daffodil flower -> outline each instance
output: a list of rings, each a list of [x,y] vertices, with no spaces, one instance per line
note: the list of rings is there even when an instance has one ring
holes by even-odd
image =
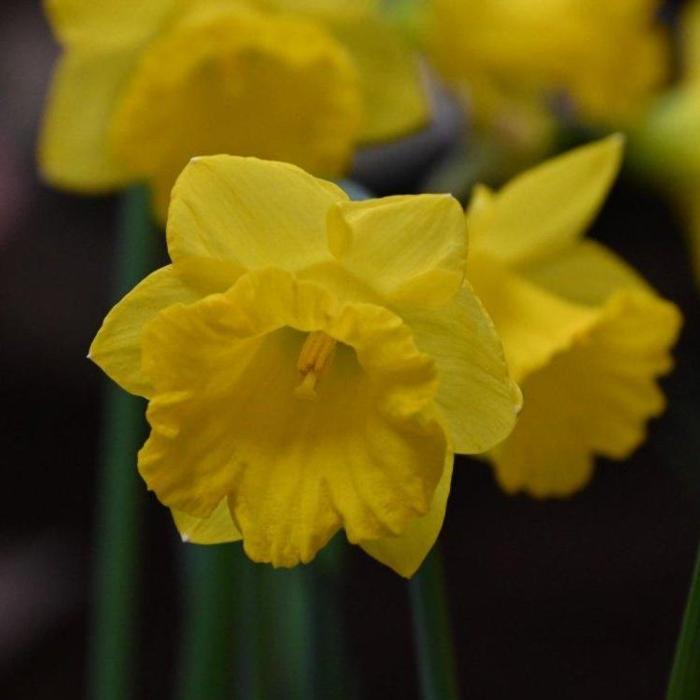
[[[156,210],[164,221],[172,184],[191,156],[226,152],[293,162],[321,176],[336,177],[347,169],[357,144],[395,138],[424,125],[429,114],[414,53],[382,17],[378,2],[284,0],[120,0],[45,0],[47,12],[64,52],[56,71],[46,110],[39,150],[40,169],[50,184],[87,193],[117,189],[133,181],[148,181],[153,188]]]
[[[550,0],[534,3],[530,0],[509,0],[505,2],[479,2],[475,0],[430,0],[426,36],[428,51],[441,74],[453,85],[466,92],[478,125],[516,141],[548,138],[553,115],[552,104],[564,105],[581,121],[609,124],[619,124],[639,114],[667,77],[669,62],[667,40],[656,17],[661,2],[656,0],[626,0],[620,3],[601,0]]]
[[[400,196],[352,203],[341,189],[288,164],[230,156],[194,158],[175,184],[166,230],[171,264],[148,276],[109,313],[91,348],[90,357],[124,389],[147,398],[151,435],[138,456],[140,473],[159,499],[172,510],[183,539],[204,544],[241,539],[250,558],[286,567],[309,561],[341,527],[349,539],[404,576],[412,575],[436,539],[444,516],[454,453],[481,453],[493,447],[511,432],[520,404],[520,392],[509,376],[500,341],[475,295],[463,282],[467,239],[463,212],[458,202],[448,195]]]
[[[605,198],[619,168],[623,144],[617,135],[553,159],[519,176],[497,193],[480,186],[475,193],[467,215],[471,246],[468,275],[502,337],[509,366],[525,397],[522,416],[511,435],[490,454],[498,481],[507,492],[525,491],[537,497],[566,496],[583,487],[591,479],[596,454],[613,459],[625,459],[644,439],[647,420],[663,412],[665,401],[655,379],[671,369],[670,351],[680,327],[680,313],[674,305],[660,298],[639,275],[603,246],[581,237]]]

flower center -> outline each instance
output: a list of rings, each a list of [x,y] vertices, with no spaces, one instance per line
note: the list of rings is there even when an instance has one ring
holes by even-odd
[[[302,378],[301,382],[295,389],[295,396],[308,400],[317,400],[317,396],[315,388],[318,379],[328,368],[332,360],[337,342],[323,331],[315,331],[308,335],[301,350],[297,363],[297,368]]]

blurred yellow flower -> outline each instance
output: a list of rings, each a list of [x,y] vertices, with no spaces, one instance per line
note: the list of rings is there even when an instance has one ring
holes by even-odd
[[[435,64],[447,80],[467,94],[478,126],[499,132],[514,141],[546,139],[550,135],[553,102],[566,103],[577,118],[586,122],[616,124],[638,113],[666,78],[669,60],[666,38],[654,17],[662,3],[658,0],[506,0],[430,0],[426,41]]]
[[[466,245],[464,213],[458,202],[448,195],[400,196],[352,203],[341,189],[288,164],[228,156],[193,158],[175,185],[166,230],[172,264],[148,276],[109,313],[91,348],[90,357],[126,390],[149,398],[150,437],[139,454],[139,470],[151,490],[172,510],[183,538],[201,544],[241,539],[250,558],[283,567],[309,561],[341,527],[349,539],[406,577],[413,574],[433,544],[443,523],[454,453],[483,453],[505,438],[516,421],[521,393],[509,377],[501,346],[491,322],[471,290],[463,286]]]
[[[108,191],[134,181],[146,180],[152,185],[157,213],[165,221],[171,186],[191,156],[221,153],[251,155],[293,162],[319,175],[334,177],[347,170],[357,143],[395,138],[424,124],[429,114],[414,53],[382,18],[377,2],[286,0],[112,0],[45,0],[47,12],[64,52],[56,71],[46,110],[39,150],[40,167],[45,178],[54,185],[83,192]]]
[[[623,460],[644,440],[646,422],[664,409],[664,398],[655,380],[673,365],[669,352],[677,337],[681,319],[676,306],[660,298],[632,269],[599,243],[581,238],[599,209],[619,169],[624,142],[617,135],[556,158],[517,177],[496,194],[481,186],[475,193],[467,215],[471,249],[467,274],[501,334],[511,372],[524,393],[524,409],[514,432],[490,454],[499,483],[507,492],[525,491],[537,497],[566,496],[583,487],[592,477],[595,455]]]

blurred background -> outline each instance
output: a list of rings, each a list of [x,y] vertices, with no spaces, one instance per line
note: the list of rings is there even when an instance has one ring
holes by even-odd
[[[485,464],[461,459],[456,468],[451,503],[441,539],[459,672],[465,698],[662,699],[700,533],[700,306],[681,227],[674,211],[657,192],[623,176],[591,234],[621,254],[685,313],[685,327],[676,352],[677,368],[663,383],[669,399],[668,413],[652,423],[649,442],[624,464],[600,462],[597,477],[584,492],[565,502],[541,502],[502,494]],[[2,392],[0,431],[4,502],[0,515],[0,697],[11,699],[74,698],[83,696],[88,652],[101,395],[107,381],[86,358],[88,346],[110,304],[117,201],[113,198],[80,198],[49,189],[37,179],[34,157],[37,129],[53,62],[58,52],[37,0],[5,0],[0,5],[0,369]],[[362,698],[418,697],[406,582],[350,547],[342,597],[351,666]],[[139,529],[144,565],[139,575],[138,658],[139,698],[171,698],[178,664],[177,639],[181,623],[178,566],[183,547],[164,508],[144,488],[145,514]],[[358,167],[362,179],[371,186],[377,160],[368,155]],[[400,187],[409,192],[417,183],[404,180]],[[445,149],[444,138],[426,148]]]

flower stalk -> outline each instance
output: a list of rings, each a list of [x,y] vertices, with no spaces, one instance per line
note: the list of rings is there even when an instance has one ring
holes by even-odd
[[[416,660],[420,683],[422,700],[456,700],[460,697],[458,687],[448,606],[443,577],[442,563],[438,549],[434,548],[409,584],[409,592],[413,625]]]
[[[235,625],[237,611],[235,602],[238,597],[250,603],[252,592],[245,579],[241,576],[237,582],[238,564],[247,565],[247,561],[236,561],[243,558],[232,545],[219,545],[210,547],[188,546],[184,558],[184,574],[183,579],[185,606],[181,666],[182,673],[179,700],[197,700],[204,697],[210,700],[224,700],[231,696],[233,646],[234,636],[242,633]],[[249,658],[250,668],[255,668],[254,658]],[[258,698],[258,693],[251,693],[245,697]]]
[[[138,532],[144,493],[136,469],[136,454],[145,436],[144,405],[142,399],[128,394],[110,382],[105,391],[102,441],[100,452],[99,492],[96,531],[96,566],[92,628],[90,644],[89,697],[101,700],[120,700],[133,695],[135,644],[135,618],[139,570]],[[115,266],[114,297],[119,298],[152,269],[156,238],[151,228],[146,190],[134,187],[124,195],[121,212]]]

